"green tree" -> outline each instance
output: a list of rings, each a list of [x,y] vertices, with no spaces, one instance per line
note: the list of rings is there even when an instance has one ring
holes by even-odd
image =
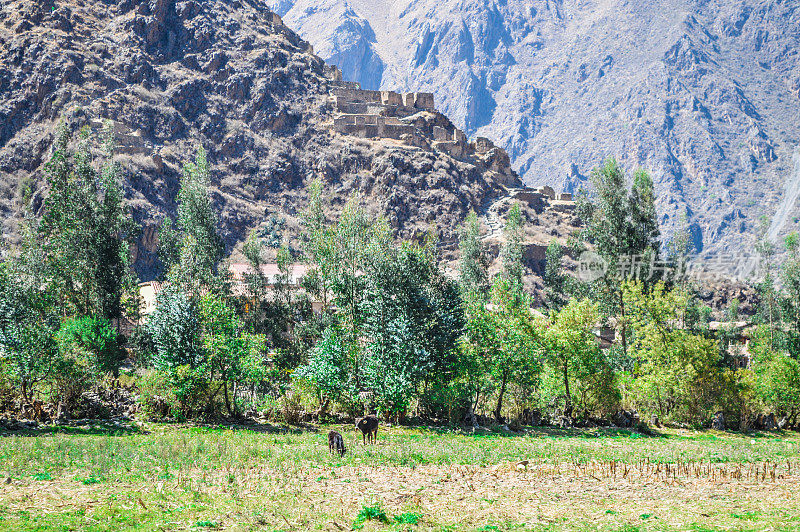
[[[592,384],[597,384],[597,378],[608,376],[609,367],[605,360],[594,331],[599,321],[598,305],[588,300],[579,301],[572,299],[562,310],[552,313],[550,321],[543,329],[545,351],[547,360],[557,373],[561,373],[564,389],[565,405],[564,416],[572,416],[574,407],[574,391],[569,384],[577,379],[584,382],[594,380]]]
[[[322,198],[322,183],[319,179],[315,179],[309,184],[307,192],[309,199],[308,205],[301,215],[301,221],[303,229],[302,240],[303,248],[306,258],[314,267],[304,282],[308,291],[318,297],[323,304],[323,311],[327,311],[329,307],[328,299],[331,293],[336,269],[336,230],[328,223]]]
[[[350,365],[353,369],[356,386],[360,389],[360,364],[363,352],[359,342],[362,337],[364,296],[370,271],[381,257],[385,257],[390,245],[390,233],[385,220],[369,216],[360,206],[358,196],[351,197],[335,222],[329,225],[322,214],[319,183],[315,181],[310,190],[311,202],[303,217],[304,231],[303,238],[306,255],[313,265],[312,280],[319,284],[315,291],[331,295],[335,308],[334,320],[339,328],[339,335],[345,335],[341,342],[355,348],[342,350],[354,357]]]
[[[594,202],[584,196],[580,197],[578,212],[585,225],[583,237],[605,261],[608,266],[607,274],[594,282],[593,296],[601,305],[601,312],[609,316],[618,317],[623,355],[627,356],[628,335],[625,302],[622,296],[621,283],[627,278],[637,276],[648,285],[656,279],[650,279],[649,262],[658,259],[660,245],[653,183],[648,173],[643,170],[636,171],[629,193],[628,180],[619,164],[610,157],[603,165],[592,170],[591,178],[595,195]]]
[[[545,256],[546,256],[545,271],[543,279],[545,290],[545,306],[551,310],[559,310],[566,304],[569,279],[563,268],[562,261],[564,254],[562,246],[554,239],[547,245]]]
[[[523,236],[522,229],[523,227],[521,209],[518,203],[514,203],[508,213],[506,223],[504,230],[504,242],[501,250],[502,268],[502,274],[515,291],[521,292],[523,284],[522,279],[524,272],[522,242]]]
[[[7,262],[0,265],[0,358],[3,362],[0,366],[8,368],[12,382],[17,386],[24,401],[29,402],[33,400],[38,385],[50,378],[59,361],[58,346],[54,338],[59,326],[56,300],[51,293],[41,290],[39,285],[13,269],[12,264]]]
[[[126,292],[135,289],[135,280],[129,262],[129,249],[136,227],[124,205],[119,176],[119,167],[112,161],[113,139],[107,127],[104,148],[105,159],[101,171],[95,170],[90,149],[90,134],[88,129],[82,129],[75,152],[69,149],[71,135],[63,122],[59,127],[53,155],[46,165],[48,195],[44,202],[41,220],[37,223],[31,218],[27,219],[34,225],[24,243],[21,259],[27,272],[40,279],[46,290],[55,294],[64,315],[91,315],[109,319],[116,319],[122,316],[122,300]]]
[[[222,393],[227,412],[232,416],[239,416],[236,406],[237,392],[241,384],[255,383],[261,381],[265,374],[265,370],[263,354],[265,345],[264,336],[246,333],[242,323],[234,309],[227,305],[223,299],[211,293],[206,293],[200,298],[199,314],[202,325],[201,343],[204,356],[202,367],[208,374],[208,382],[220,383]]]
[[[480,297],[484,299],[489,289],[488,272],[488,257],[480,233],[480,224],[474,211],[470,210],[459,234],[459,249],[460,253],[459,270],[459,281],[462,293],[467,298]]]
[[[785,237],[785,244],[788,254],[781,268],[781,278],[784,297],[780,298],[781,308],[781,316],[788,326],[785,332],[788,352],[796,359],[800,359],[800,236],[795,231]]]
[[[667,289],[662,281],[647,290],[641,282],[627,282],[623,286],[625,300],[630,311],[634,341],[631,347],[636,366],[634,372],[636,401],[642,411],[656,412],[663,419],[674,418],[695,423],[704,423],[713,409],[722,407],[719,399],[724,396],[725,374],[720,368],[720,354],[717,342],[679,327],[681,310],[686,308],[687,293],[679,288]]]
[[[278,273],[268,279],[262,268],[264,264],[262,258],[263,244],[253,231],[243,246],[243,252],[248,261],[251,271],[244,274],[245,291],[240,291],[235,299],[239,310],[250,332],[266,335],[270,345],[279,355],[274,359],[280,373],[297,367],[300,346],[295,341],[295,331],[299,317],[308,318],[309,313],[305,312],[292,286],[292,273],[294,258],[290,249],[286,244],[278,248],[276,254]]]
[[[628,198],[629,212],[629,236],[627,245],[631,253],[641,253],[645,264],[649,264],[651,258],[657,258],[659,254],[660,242],[660,235],[655,204],[655,194],[653,181],[649,173],[642,169],[638,169],[634,174],[630,193]],[[645,274],[655,273],[645,270]]]
[[[790,425],[796,424],[800,415],[800,362],[787,351],[777,351],[771,349],[771,334],[767,327],[762,325],[756,331],[752,338],[749,346],[752,358],[751,365],[756,378],[755,390],[760,402],[758,407],[768,411],[775,412],[778,416],[785,417]]]
[[[228,415],[237,416],[236,403],[237,391],[241,385],[259,382],[265,375],[263,352],[265,343],[262,336],[248,333],[233,309],[218,296],[210,292],[200,295],[184,291],[177,283],[168,286],[159,294],[155,311],[149,317],[147,325],[155,346],[154,368],[167,376],[172,392],[178,400],[178,409],[185,415],[193,415],[202,410],[209,414],[215,413],[215,403],[221,393]]]
[[[498,385],[497,401],[494,410],[494,417],[499,422],[503,421],[502,413],[503,403],[508,385],[513,382],[524,383],[534,382],[540,370],[541,339],[532,317],[527,298],[514,284],[503,276],[499,276],[494,279],[490,303],[472,302],[468,309],[465,335],[462,341],[462,347],[469,358],[473,359],[483,370],[483,375],[489,375]]]
[[[62,324],[56,336],[59,343],[62,347],[62,351],[68,351],[80,358],[80,365],[84,367],[86,372],[97,377],[105,373],[117,374],[121,363],[127,357],[124,348],[124,338],[108,319],[90,316],[82,316],[68,319]]]
[[[381,412],[402,414],[423,381],[446,383],[456,375],[457,367],[456,347],[463,325],[460,300],[456,286],[444,277],[436,265],[434,242],[430,238],[424,247],[407,243],[387,250],[380,260],[374,260],[368,276],[364,307],[364,334],[368,342],[362,367],[364,387],[373,392]]]
[[[176,221],[172,222],[165,220],[159,233],[160,250],[159,255],[165,270],[175,281],[194,285],[213,286],[216,282],[217,266],[223,256],[224,243],[217,229],[217,219],[212,207],[208,188],[210,184],[210,170],[205,151],[201,146],[198,150],[194,161],[184,165],[177,201],[178,205]]]
[[[358,346],[350,342],[348,334],[337,324],[333,324],[325,329],[322,337],[310,352],[308,362],[293,373],[295,378],[309,382],[316,388],[319,394],[320,407],[317,413],[319,417],[324,414],[332,401],[355,402],[358,396],[355,374],[356,370],[354,363],[358,356],[357,352]]]
[[[768,325],[770,344],[770,350],[774,351],[778,349],[781,336],[779,324],[783,321],[780,314],[780,295],[775,285],[774,260],[776,254],[775,245],[768,237],[769,219],[762,215],[759,226],[759,238],[755,248],[759,256],[759,270],[762,275],[761,281],[757,283],[756,288],[760,298],[759,319]]]

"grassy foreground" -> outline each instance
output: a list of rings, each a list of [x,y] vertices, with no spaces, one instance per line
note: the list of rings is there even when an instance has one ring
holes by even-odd
[[[443,430],[381,427],[377,446],[360,446],[351,427],[336,427],[344,434],[349,453],[342,459],[327,454],[327,427],[301,429],[273,427],[227,428],[148,424],[126,430],[99,426],[21,435],[1,434],[0,443],[0,529],[5,530],[457,530],[597,530],[606,531],[669,530],[800,530],[800,435],[788,432],[750,435],[670,430],[653,437],[617,430],[532,431],[526,435],[468,434]]]

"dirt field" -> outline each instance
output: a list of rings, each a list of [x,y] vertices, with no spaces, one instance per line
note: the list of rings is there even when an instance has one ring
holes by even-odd
[[[349,449],[343,460],[327,454],[326,428],[284,431],[276,427],[244,430],[154,425],[111,435],[101,427],[68,434],[0,437],[0,467],[6,482],[0,488],[0,528],[11,530],[205,530],[544,530],[799,530],[800,522],[800,464],[797,459],[800,437],[794,433],[743,435],[712,432],[671,431],[651,438],[624,431],[532,431],[527,435],[476,434],[404,428],[381,429],[378,446],[354,445],[355,436],[342,426]]]

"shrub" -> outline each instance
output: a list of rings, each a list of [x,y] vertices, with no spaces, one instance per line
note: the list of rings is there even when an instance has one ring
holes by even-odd
[[[58,326],[58,318],[51,295],[40,290],[26,278],[17,274],[8,264],[0,264],[0,362],[10,381],[26,402],[32,401],[35,393],[36,386],[50,377],[59,359],[57,344],[54,337]]]
[[[379,503],[377,503],[371,506],[363,506],[355,520],[354,525],[360,525],[367,521],[373,520],[385,524],[389,524],[389,519]]]
[[[235,311],[219,297],[209,293],[200,297],[185,293],[178,286],[171,286],[159,295],[156,308],[147,325],[154,345],[153,365],[156,371],[165,375],[169,382],[174,400],[173,404],[182,416],[190,417],[202,412],[208,415],[217,414],[217,400],[219,396],[229,415],[237,415],[237,386],[260,382],[266,373],[263,352],[265,343],[263,337],[246,333]]]
[[[85,316],[67,319],[61,326],[56,336],[63,357],[75,359],[78,364],[85,367],[87,372],[92,373],[96,377],[104,373],[118,374],[120,364],[127,355],[123,348],[124,339],[109,320],[91,316]]]

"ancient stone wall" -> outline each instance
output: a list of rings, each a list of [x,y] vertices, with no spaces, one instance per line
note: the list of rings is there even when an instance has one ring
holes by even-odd
[[[483,137],[477,137],[475,140],[475,152],[479,154],[485,153],[494,148],[494,144],[487,138]]]
[[[399,120],[393,117],[386,117],[375,115],[345,115],[334,119],[334,129],[340,133],[368,138],[378,137],[383,138],[390,138],[399,140],[402,135],[415,133],[415,127],[403,123]]]
[[[454,141],[436,141],[431,145],[435,149],[447,153],[455,158],[460,158],[464,156],[466,151],[464,145]]]
[[[546,196],[531,189],[522,189],[512,193],[512,198],[519,201],[524,202],[537,211],[540,212],[546,207]]]
[[[453,134],[442,127],[438,126],[433,126],[433,140],[438,141],[445,142],[453,140]]]
[[[556,198],[554,189],[551,188],[553,187],[547,186],[546,185],[536,189],[536,191],[545,196],[551,200],[555,200]]]
[[[402,97],[399,93],[391,91],[383,91],[381,94],[382,99],[382,103],[385,105],[399,106],[403,105]]]

